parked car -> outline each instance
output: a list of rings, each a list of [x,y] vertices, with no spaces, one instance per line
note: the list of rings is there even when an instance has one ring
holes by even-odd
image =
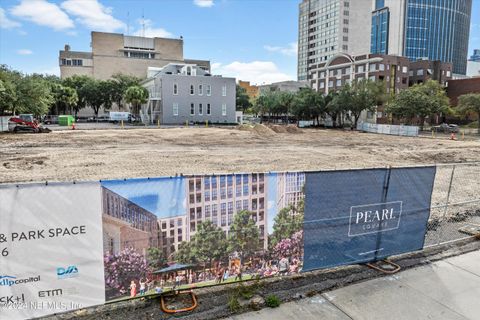
[[[432,127],[432,131],[438,132],[451,133],[457,133],[459,132],[459,128],[458,125],[454,124],[452,124],[442,123],[441,125],[435,126]]]
[[[56,115],[45,115],[43,119],[43,123],[46,124],[58,124],[58,116]]]

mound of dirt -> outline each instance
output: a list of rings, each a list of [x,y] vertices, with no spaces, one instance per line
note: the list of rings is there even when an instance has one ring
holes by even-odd
[[[290,133],[298,134],[303,133],[303,130],[299,128],[295,125],[288,125],[286,126],[286,130],[289,134]]]
[[[276,132],[270,128],[262,124],[257,124],[253,125],[243,124],[244,125],[240,125],[236,128],[239,130],[253,132],[259,135],[263,136],[267,136],[275,134]]]
[[[275,132],[278,133],[287,133],[287,130],[285,126],[279,125],[268,125],[268,129],[269,128]]]

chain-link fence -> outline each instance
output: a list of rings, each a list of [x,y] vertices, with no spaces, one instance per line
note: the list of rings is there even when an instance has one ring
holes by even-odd
[[[468,163],[464,164],[453,164],[437,165],[437,169],[432,198],[431,212],[425,239],[425,247],[434,246],[464,239],[472,236],[479,232],[480,228],[480,163]]]

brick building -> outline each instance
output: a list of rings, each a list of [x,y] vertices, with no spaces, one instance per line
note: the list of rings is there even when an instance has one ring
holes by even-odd
[[[459,97],[464,94],[472,93],[476,93],[480,94],[480,77],[473,78],[461,79],[453,80],[449,80],[447,88],[447,94],[450,99],[451,106],[457,106]]]
[[[117,253],[127,247],[134,247],[139,253],[146,254],[146,250],[150,247],[159,247],[159,233],[157,218],[154,214],[112,191],[102,186],[102,209],[104,240],[104,252]]]

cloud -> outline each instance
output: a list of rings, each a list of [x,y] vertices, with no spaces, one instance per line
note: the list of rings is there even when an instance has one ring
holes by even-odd
[[[15,21],[11,20],[6,16],[5,11],[3,8],[0,8],[0,27],[5,29],[9,29],[21,26],[21,24]]]
[[[194,4],[199,7],[212,7],[214,5],[214,1],[212,0],[193,0]]]
[[[42,26],[52,27],[55,30],[66,30],[74,27],[74,23],[65,12],[60,9],[56,4],[48,2],[44,0],[21,0],[20,4],[14,7],[10,10],[11,14],[15,16]]]
[[[218,74],[227,77],[234,77],[238,80],[250,81],[254,84],[269,84],[275,82],[290,80],[294,79],[294,77],[280,71],[276,65],[276,64],[270,61],[263,61],[241,62],[236,61],[229,64],[213,63],[211,66],[213,74]]]
[[[66,0],[60,6],[71,15],[76,16],[75,20],[92,30],[99,31],[112,32],[121,29],[125,30],[126,25],[121,21],[112,16],[112,8],[103,5],[96,0]]]
[[[287,56],[296,56],[298,51],[298,44],[295,42],[291,42],[287,47],[275,46],[266,45],[265,44],[264,49],[270,52],[277,52]]]
[[[20,49],[16,51],[18,52],[17,53],[21,55],[29,55],[33,54],[33,51],[32,51],[28,49]]]
[[[146,19],[144,20],[145,28],[145,37],[152,37],[169,38],[173,37],[173,34],[162,28],[155,28],[153,27],[153,23],[150,19]],[[137,21],[141,24],[139,29],[133,33],[133,35],[138,36],[143,36],[143,28],[141,27],[142,21],[141,19]]]

